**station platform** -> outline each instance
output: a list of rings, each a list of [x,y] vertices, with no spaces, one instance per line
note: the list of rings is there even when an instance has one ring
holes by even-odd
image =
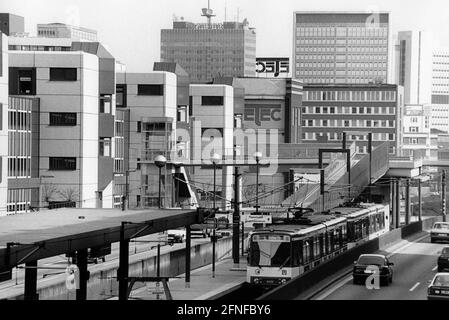
[[[191,271],[190,287],[186,289],[185,275],[181,274],[176,278],[169,280],[168,285],[173,300],[206,300],[213,299],[226,294],[230,291],[243,285],[246,280],[246,270],[247,260],[246,256],[240,256],[240,265],[235,265],[232,258],[227,258],[217,262],[215,270],[215,278],[212,277],[212,264]],[[132,291],[128,300],[167,300],[161,283],[159,289],[156,287],[156,283],[152,282],[138,289]],[[116,297],[110,300],[117,300]]]

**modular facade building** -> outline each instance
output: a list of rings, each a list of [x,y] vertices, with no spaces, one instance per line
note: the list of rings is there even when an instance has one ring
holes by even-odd
[[[118,110],[129,110],[129,155],[129,162],[122,184],[126,185],[127,178],[130,186],[127,191],[129,208],[142,207],[158,207],[158,187],[159,177],[158,169],[154,164],[155,156],[164,155],[169,161],[172,157],[172,153],[175,151],[177,106],[177,79],[174,73],[159,71],[148,73],[117,73],[117,90],[120,102],[117,106]],[[168,206],[173,196],[172,180],[167,167],[162,170],[162,206]]]
[[[449,48],[442,48],[434,50],[432,63],[433,67],[432,72],[432,98],[431,102],[432,106],[432,117],[431,122],[432,128],[440,130],[449,133]]]
[[[211,158],[214,154],[218,154],[221,159],[232,159],[236,156],[234,145],[234,91],[232,87],[227,85],[211,84],[206,85],[196,84],[191,84],[190,90],[192,114],[191,123],[191,160],[202,160],[205,166],[199,167],[193,167],[190,172],[194,185],[198,186],[201,192],[201,200],[205,200],[207,204],[212,204],[213,196],[213,170]],[[218,165],[216,178],[217,204],[220,203],[222,208],[230,208],[232,196],[233,172],[232,167],[228,166],[220,167]]]
[[[403,118],[404,126],[402,152],[404,156],[410,156],[417,160],[421,159],[438,160],[438,134],[431,127],[431,115],[432,109],[430,105],[405,105],[404,120]]]
[[[247,76],[255,76],[256,52],[256,33],[254,29],[249,27],[247,23],[235,22],[228,22],[208,24],[202,23],[193,23],[185,21],[173,21],[173,29],[165,29],[161,30],[161,61],[166,62],[176,62],[188,73],[192,82],[203,83],[210,81],[216,77],[228,76],[232,77]]]
[[[0,215],[6,214],[7,190],[7,169],[8,147],[8,57],[7,44],[8,42],[7,37],[0,31]]]
[[[115,149],[114,137],[115,95],[115,81],[114,62],[100,50],[98,44],[93,48],[77,48],[82,51],[62,52],[11,51],[9,55],[10,60],[9,77],[9,94],[40,98],[39,137],[39,179],[41,183],[41,203],[50,207],[69,206],[84,208],[109,208],[113,206],[113,168]]]
[[[395,48],[395,83],[404,87],[404,103],[412,105],[427,104],[431,103],[432,74],[432,41],[431,34],[423,31],[404,31],[398,33],[398,39]]]
[[[97,41],[97,31],[87,28],[60,23],[52,23],[48,24],[37,24],[37,34],[39,37],[54,38],[68,38],[76,40],[91,41]]]
[[[400,156],[401,152],[403,125],[404,102],[403,93],[403,87],[391,84],[369,85],[337,85],[309,84],[304,86],[302,113],[302,141],[307,143],[316,142],[332,142],[341,141],[343,132],[349,132],[347,141],[356,141],[357,153],[366,153],[368,145],[368,132],[373,133],[373,148],[385,141],[390,141],[390,154]],[[351,131],[356,132],[351,135]]]
[[[345,84],[354,83],[358,84],[369,83],[389,83],[389,69],[391,50],[390,15],[386,12],[375,13],[347,12],[295,12],[293,19],[293,76],[305,83]]]

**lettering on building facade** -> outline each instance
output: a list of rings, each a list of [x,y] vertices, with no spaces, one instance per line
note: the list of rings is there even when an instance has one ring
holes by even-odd
[[[290,72],[289,63],[289,58],[256,58],[256,73],[260,74],[261,73],[274,73],[274,77],[278,77],[281,73],[286,73],[288,76],[289,70]]]

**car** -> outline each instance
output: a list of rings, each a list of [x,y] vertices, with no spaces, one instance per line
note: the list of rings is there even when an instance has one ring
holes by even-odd
[[[168,244],[180,243],[184,243],[183,242],[186,236],[186,231],[184,230],[168,230],[167,233],[167,240]]]
[[[435,222],[430,232],[431,243],[434,243],[438,241],[449,241],[449,222]]]
[[[440,255],[438,259],[438,272],[441,272],[445,270],[443,269],[449,269],[449,247],[445,247],[440,253]]]
[[[431,281],[428,287],[428,292],[427,296],[428,300],[449,300],[449,273],[437,273]]]
[[[367,277],[369,277],[374,271],[367,266],[375,266],[379,268],[379,274],[381,282],[387,286],[388,284],[393,282],[393,269],[392,267],[394,264],[388,260],[386,256],[378,254],[363,254],[359,256],[358,260],[354,262],[353,271],[353,280],[354,284],[359,284],[365,282]]]

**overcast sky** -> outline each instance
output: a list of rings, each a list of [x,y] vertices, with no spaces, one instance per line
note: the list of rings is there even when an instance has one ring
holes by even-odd
[[[0,12],[14,13],[25,17],[25,30],[34,36],[36,32],[36,23],[58,22],[81,25],[98,31],[100,41],[108,48],[115,57],[127,65],[128,71],[143,72],[151,71],[153,63],[160,59],[160,29],[172,27],[173,14],[193,22],[206,22],[205,18],[200,16],[202,7],[207,7],[207,0],[33,0],[0,0]],[[316,0],[312,1],[296,0],[210,0],[212,8],[217,16],[214,21],[221,22],[225,19],[225,6],[228,21],[247,18],[251,26],[257,28],[257,56],[291,56],[293,11],[356,11],[368,12],[379,11],[390,11],[393,31],[421,29],[433,32],[443,46],[449,46],[449,0],[375,0]]]

